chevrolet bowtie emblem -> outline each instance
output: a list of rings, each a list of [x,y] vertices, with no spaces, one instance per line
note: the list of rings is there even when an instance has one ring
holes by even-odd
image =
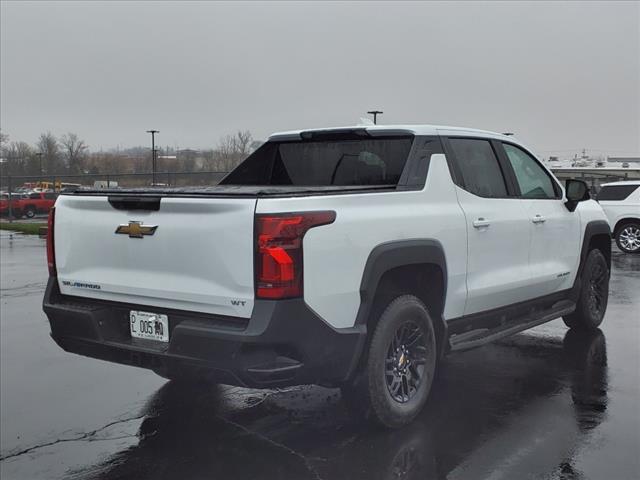
[[[142,222],[136,221],[131,221],[127,224],[122,224],[118,226],[115,232],[117,234],[128,234],[130,238],[142,238],[146,235],[153,235],[157,228],[157,225],[143,225]]]

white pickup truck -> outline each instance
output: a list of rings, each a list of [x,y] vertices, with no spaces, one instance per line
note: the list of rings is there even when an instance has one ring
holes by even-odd
[[[207,376],[209,381],[260,388],[312,383],[340,387],[348,400],[381,424],[395,428],[412,420],[424,405],[443,354],[475,347],[560,317],[573,329],[595,329],[601,323],[607,306],[612,236],[605,216],[583,182],[568,180],[566,188],[521,144],[512,137],[480,130],[432,126],[384,126],[378,125],[276,133],[217,186],[204,188],[93,189],[61,194],[49,218],[48,255],[50,278],[44,300],[53,339],[68,352],[149,368],[170,379]]]

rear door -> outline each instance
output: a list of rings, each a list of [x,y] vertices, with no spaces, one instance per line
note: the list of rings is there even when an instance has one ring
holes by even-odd
[[[158,210],[127,210],[126,202],[115,208],[105,196],[87,196],[61,195],[56,205],[55,248],[59,284],[62,294],[135,304],[139,306],[158,307],[249,318],[254,302],[253,259],[253,239],[255,198],[202,198],[164,197],[160,201]]]
[[[529,252],[529,261],[531,276],[531,298],[542,296],[570,288],[575,278],[580,251],[580,218],[577,212],[571,212],[565,207],[562,197],[562,190],[552,175],[529,153],[518,145],[502,142],[501,148],[514,174],[518,189],[518,195],[528,218],[530,235]]]
[[[528,259],[529,233],[529,224],[520,200],[512,196],[501,164],[496,154],[494,144],[491,140],[480,138],[450,138],[445,141],[448,153],[454,161],[458,201],[465,215],[467,224],[467,288],[468,292],[465,313],[467,315],[519,302],[529,298],[528,286],[530,279]]]

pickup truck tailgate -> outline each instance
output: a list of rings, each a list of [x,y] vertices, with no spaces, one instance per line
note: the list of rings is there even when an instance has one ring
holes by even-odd
[[[247,318],[251,316],[254,298],[253,257],[253,239],[255,198],[208,198],[162,197],[158,211],[117,209],[110,204],[107,196],[69,196],[61,195],[56,204],[55,227],[55,251],[59,286],[62,294],[128,303],[140,306],[159,307]],[[119,226],[122,233],[115,233]]]

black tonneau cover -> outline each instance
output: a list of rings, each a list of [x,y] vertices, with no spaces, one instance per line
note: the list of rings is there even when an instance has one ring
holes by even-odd
[[[85,196],[140,196],[165,197],[169,196],[192,197],[250,197],[283,196],[287,197],[334,194],[362,193],[382,191],[392,191],[397,189],[396,185],[333,186],[253,186],[231,185],[219,185],[217,186],[195,187],[154,187],[122,188],[118,187],[104,188],[81,187],[72,191],[65,191],[60,195]]]

